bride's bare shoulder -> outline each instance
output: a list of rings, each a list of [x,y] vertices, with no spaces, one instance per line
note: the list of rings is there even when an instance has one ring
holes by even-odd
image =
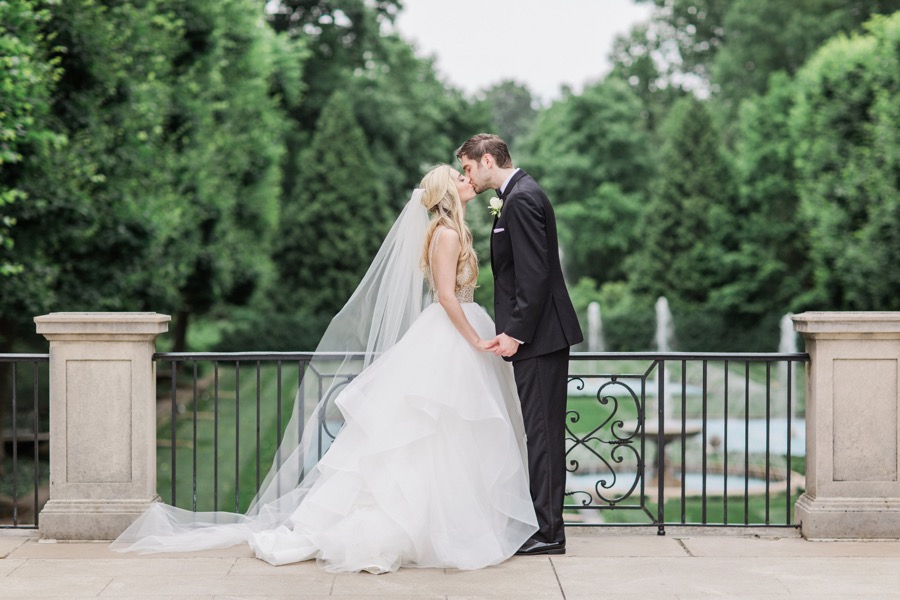
[[[433,232],[429,241],[429,245],[433,249],[440,245],[458,245],[460,242],[460,238],[458,233],[452,229],[442,225],[439,225]]]

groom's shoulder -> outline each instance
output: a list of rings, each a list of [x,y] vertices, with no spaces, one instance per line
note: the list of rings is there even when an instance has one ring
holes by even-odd
[[[530,175],[522,170],[522,176],[518,182],[517,189],[530,195],[535,195],[539,198],[543,199],[547,199],[546,194],[538,182]]]

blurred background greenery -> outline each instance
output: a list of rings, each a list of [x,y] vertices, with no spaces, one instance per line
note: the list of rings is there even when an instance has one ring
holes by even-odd
[[[652,348],[655,298],[667,295],[674,315],[676,350],[775,351],[781,315],[804,310],[900,310],[900,222],[898,128],[900,121],[900,0],[638,0],[656,5],[652,17],[616,41],[610,74],[543,107],[522,83],[507,80],[472,96],[445,82],[389,25],[403,9],[401,0],[285,0],[267,5],[254,0],[0,0],[0,352],[43,350],[47,344],[34,333],[33,316],[53,311],[153,311],[173,315],[172,333],[160,343],[168,350],[313,350],[327,322],[352,292],[392,221],[427,167],[452,160],[454,149],[472,133],[494,130],[509,142],[516,162],[539,180],[556,206],[567,280],[583,320],[590,301],[601,304],[607,351]],[[487,210],[468,211],[483,266],[477,300],[491,307]]]

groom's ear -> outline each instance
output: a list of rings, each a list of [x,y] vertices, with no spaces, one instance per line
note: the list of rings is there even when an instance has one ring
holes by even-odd
[[[496,161],[492,155],[486,152],[482,157],[482,161],[485,167],[489,169],[496,165]]]

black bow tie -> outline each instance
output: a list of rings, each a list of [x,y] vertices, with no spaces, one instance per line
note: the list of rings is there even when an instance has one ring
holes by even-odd
[[[503,194],[501,190],[499,188],[495,190],[498,197],[498,198],[503,199]]]

